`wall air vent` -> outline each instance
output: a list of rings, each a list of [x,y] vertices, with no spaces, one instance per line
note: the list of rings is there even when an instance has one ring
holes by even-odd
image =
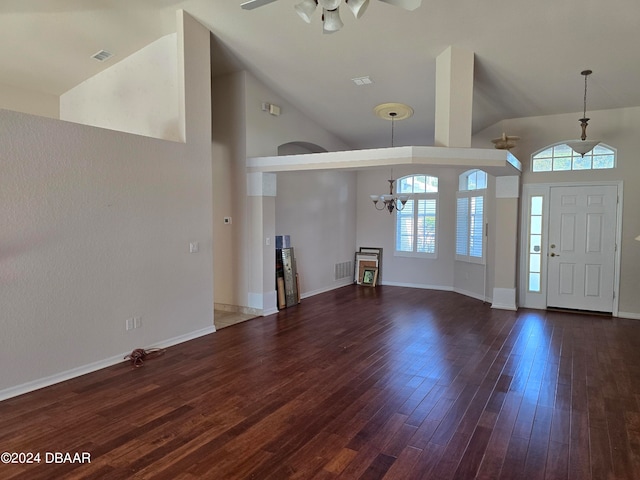
[[[344,262],[335,264],[335,281],[340,279],[349,277],[353,277],[354,274],[353,265],[351,261]]]
[[[99,51],[90,57],[102,62],[106,60],[112,56],[114,55],[110,52],[103,50]]]

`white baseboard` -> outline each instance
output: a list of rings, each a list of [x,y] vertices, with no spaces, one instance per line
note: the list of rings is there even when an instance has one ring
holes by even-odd
[[[396,286],[403,287],[425,289],[431,290],[448,291],[454,291],[454,288],[451,286],[433,285],[425,284],[420,284],[397,282],[389,282],[385,281],[381,283],[383,285]]]
[[[407,283],[397,282],[383,282],[383,285],[396,286],[412,288],[426,289],[430,290],[447,291],[453,292],[488,303],[492,302],[492,299],[488,297],[484,297],[480,294],[475,293],[470,291],[449,286],[438,285],[422,284]]]
[[[211,325],[213,326],[208,327],[176,337],[162,341],[155,345],[147,348],[167,348],[191,340],[216,332],[215,326]]]
[[[323,293],[337,289],[354,283],[352,278],[348,277],[340,281],[333,285],[319,289],[307,292],[302,293],[300,297],[302,299],[307,298]]]
[[[217,303],[214,303],[214,311],[219,311],[233,313],[239,313],[251,315],[255,315],[257,316],[262,315],[262,310],[260,309],[251,308],[238,305],[233,305]]]
[[[625,312],[621,312],[619,311],[617,315],[617,317],[622,318],[638,320],[640,320],[640,313]]]
[[[118,355],[81,366],[43,378],[28,382],[12,387],[0,391],[0,401],[14,397],[46,387],[114,365],[125,361],[123,358],[131,352],[126,352]],[[144,348],[165,348],[185,342],[217,331],[213,325],[212,326],[183,335],[162,341],[152,346]]]
[[[485,302],[491,303],[494,300],[490,297],[483,297],[482,295],[462,289],[458,289],[451,286],[397,282],[387,281],[383,281],[380,285],[414,288],[429,290],[448,291],[458,293]],[[306,298],[354,283],[350,279],[347,283],[313,291],[304,293],[300,298]],[[492,304],[492,308],[500,308],[512,310],[516,310],[515,303],[515,290],[511,293],[512,289],[500,289],[503,290],[509,290],[509,299],[513,294],[513,302],[498,306],[495,302]]]
[[[488,297],[484,297],[482,294],[478,294],[474,292],[469,291],[462,289],[454,288],[454,292],[482,301],[488,303],[492,303],[492,298]]]

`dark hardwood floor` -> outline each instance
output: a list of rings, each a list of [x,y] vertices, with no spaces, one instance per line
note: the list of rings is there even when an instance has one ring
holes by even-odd
[[[168,349],[165,355],[148,360],[142,368],[134,369],[125,363],[0,403],[0,452],[42,452],[41,464],[0,464],[0,478],[57,479],[86,478],[223,479],[555,479],[640,479],[640,322],[566,313],[524,310],[512,312],[491,309],[488,304],[452,293],[384,286],[375,288],[350,286],[304,300],[300,305],[269,317],[255,319]],[[89,452],[92,463],[61,464],[45,463],[45,452]]]

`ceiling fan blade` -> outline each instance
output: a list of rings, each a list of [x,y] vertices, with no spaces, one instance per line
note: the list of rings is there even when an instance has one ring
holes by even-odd
[[[241,4],[241,8],[247,10],[249,10],[257,8],[266,5],[275,1],[277,0],[250,0]]]
[[[392,5],[400,7],[406,10],[412,11],[418,8],[421,4],[421,0],[379,0],[382,2]]]

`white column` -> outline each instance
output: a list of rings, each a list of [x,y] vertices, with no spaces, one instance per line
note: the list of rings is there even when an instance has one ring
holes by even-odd
[[[435,127],[434,142],[436,146],[455,147],[471,147],[471,141],[473,86],[474,52],[456,47],[450,46],[436,58],[436,82]]]
[[[517,237],[518,211],[519,185],[520,176],[496,177],[495,244],[496,258],[494,268],[493,308],[512,310],[517,310],[516,293]]]
[[[277,312],[277,294],[275,288],[275,198],[277,192],[276,173],[247,173],[248,217],[249,221],[248,230],[249,235],[248,254],[249,278],[248,307],[261,310],[263,315],[267,315]]]

